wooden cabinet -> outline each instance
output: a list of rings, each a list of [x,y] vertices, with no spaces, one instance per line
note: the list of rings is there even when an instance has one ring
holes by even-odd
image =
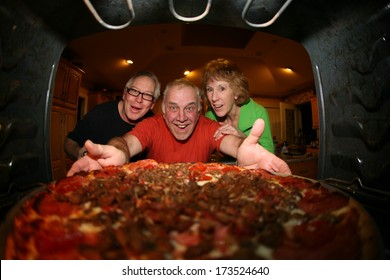
[[[316,97],[314,97],[310,99],[311,103],[312,117],[312,128],[315,129],[319,128],[319,116],[318,105],[318,101]]]
[[[61,59],[57,69],[56,77],[54,86],[53,95],[53,103],[64,107],[73,108],[77,108],[79,89],[81,84],[82,74],[81,70],[71,64],[65,60]]]
[[[53,180],[57,180],[62,177],[66,176],[67,171],[73,162],[66,155],[64,149],[64,141],[69,131],[72,131],[77,121],[77,107],[80,84],[81,86],[82,73],[79,69],[63,59],[61,59],[57,70],[53,92],[53,98],[51,111],[50,138],[50,144],[52,167],[52,174]]]
[[[317,179],[318,166],[318,162],[317,158],[312,160],[302,161],[297,161],[287,162],[293,175],[295,175],[313,179]]]
[[[70,167],[72,165],[73,161],[67,157],[64,151],[64,141],[69,131],[73,130],[77,120],[77,115],[75,110],[71,110],[66,108],[62,108],[57,106],[53,106],[51,112],[51,142],[50,140],[51,148],[52,171],[53,179],[56,180],[65,176],[67,171]]]

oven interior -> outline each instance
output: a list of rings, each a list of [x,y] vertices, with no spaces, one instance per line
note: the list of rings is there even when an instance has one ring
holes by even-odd
[[[351,195],[364,205],[376,222],[382,234],[389,257],[390,214],[390,0],[351,0],[341,1],[307,0],[283,1],[259,0],[255,1],[237,0],[194,0],[178,1],[152,0],[146,1],[132,0],[97,0],[91,1],[103,23],[99,23],[82,0],[63,0],[53,1],[1,0],[0,7],[0,205],[3,214],[24,195],[42,184],[52,180],[50,160],[50,110],[54,77],[60,56],[69,41],[87,35],[104,31],[111,26],[143,25],[156,23],[195,22],[259,30],[295,40],[304,46],[311,58],[319,107],[320,135],[320,149],[318,169],[318,179]],[[273,20],[274,16],[278,16],[271,25],[257,26]],[[175,12],[192,17],[175,16]],[[208,11],[205,16],[196,17]]]

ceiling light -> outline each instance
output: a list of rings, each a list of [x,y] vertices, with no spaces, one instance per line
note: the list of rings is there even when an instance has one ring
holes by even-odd
[[[184,75],[187,76],[191,71],[190,70],[186,70],[185,72],[184,70]]]
[[[129,59],[125,60],[126,63],[130,65],[131,64],[133,64],[133,61]]]
[[[283,69],[287,72],[292,73],[293,71],[291,67],[286,67]]]

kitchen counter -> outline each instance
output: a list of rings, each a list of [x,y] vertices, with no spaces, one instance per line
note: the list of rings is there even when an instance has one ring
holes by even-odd
[[[289,164],[292,163],[302,162],[311,161],[318,161],[318,157],[317,156],[313,156],[309,154],[310,155],[294,156],[286,156],[284,155],[279,157],[281,158]]]
[[[285,161],[288,165],[293,175],[314,179],[317,179],[318,163],[318,148],[316,152],[309,151],[304,155],[295,156],[291,156],[276,154],[276,155]],[[218,161],[214,159],[212,162],[218,162],[233,165],[237,164],[236,160],[232,158],[229,160],[224,159]]]
[[[284,155],[280,156],[289,166],[290,169],[293,175],[296,175],[313,179],[317,179],[318,163],[318,157],[314,156],[310,153],[307,153],[309,154],[298,156],[288,156]]]

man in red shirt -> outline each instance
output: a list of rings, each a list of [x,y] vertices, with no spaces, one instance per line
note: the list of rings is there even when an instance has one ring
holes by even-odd
[[[73,164],[67,175],[70,176],[82,170],[86,171],[102,168],[109,165],[121,165],[129,162],[129,158],[147,149],[147,157],[160,162],[209,162],[212,154],[215,151],[237,158],[239,165],[250,168],[259,168],[284,173],[291,173],[286,163],[259,145],[257,141],[264,129],[264,121],[258,120],[251,133],[245,140],[234,135],[226,135],[218,140],[214,139],[214,133],[219,127],[218,123],[208,119],[200,114],[201,108],[201,99],[198,87],[185,79],[178,79],[168,84],[164,92],[164,98],[162,103],[163,115],[157,116],[143,120],[131,131],[122,137],[113,138],[107,145],[99,145],[86,140],[85,147],[88,151],[88,155],[81,158]]]

